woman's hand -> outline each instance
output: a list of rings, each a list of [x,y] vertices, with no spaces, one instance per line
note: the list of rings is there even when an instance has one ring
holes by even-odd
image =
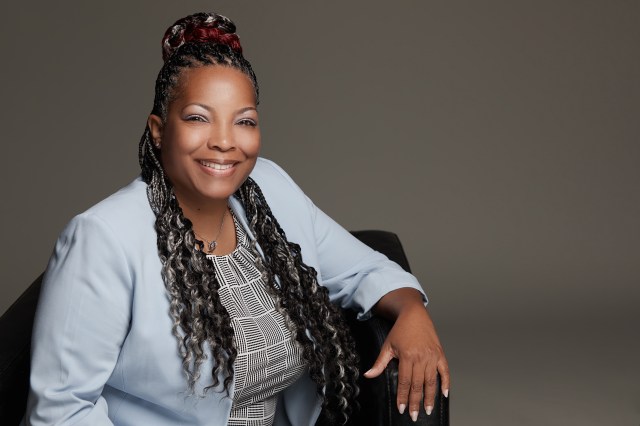
[[[410,417],[416,422],[422,399],[426,413],[430,415],[433,409],[436,391],[437,374],[440,373],[442,393],[447,397],[450,383],[448,364],[432,321],[423,304],[422,297],[418,291],[408,288],[402,288],[386,294],[374,307],[374,313],[390,319],[395,319],[395,323],[383,345],[380,353],[372,368],[363,375],[368,378],[374,378],[381,374],[391,359],[395,358],[399,359],[397,399],[397,406],[400,413],[404,412],[408,404]]]

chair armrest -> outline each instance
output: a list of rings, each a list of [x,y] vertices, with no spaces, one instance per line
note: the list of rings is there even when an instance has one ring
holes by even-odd
[[[393,324],[392,322],[376,316],[364,321],[357,320],[354,312],[345,310],[344,314],[353,336],[360,359],[359,371],[360,375],[358,382],[360,389],[358,400],[360,408],[350,419],[348,425],[389,426],[401,425],[444,426],[449,425],[449,398],[445,398],[440,389],[440,376],[437,383],[434,409],[430,417],[421,409],[417,422],[413,423],[408,414],[408,410],[401,416],[398,411],[396,404],[396,396],[398,373],[398,363],[395,359],[390,362],[383,374],[373,379],[367,379],[362,376],[374,363],[386,338]],[[410,272],[409,264],[399,239],[396,234],[384,231],[359,231],[351,233],[372,248],[382,253]]]

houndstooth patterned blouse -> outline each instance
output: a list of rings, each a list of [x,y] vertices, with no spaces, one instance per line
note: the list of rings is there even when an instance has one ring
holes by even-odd
[[[235,382],[232,408],[228,422],[228,426],[264,426],[273,425],[278,393],[294,382],[305,372],[306,366],[301,357],[302,350],[292,337],[282,314],[276,311],[274,298],[266,290],[266,285],[255,263],[255,256],[251,253],[249,237],[232,214],[236,231],[237,246],[234,251],[226,255],[206,255],[213,262],[220,285],[219,296],[222,304],[230,315],[237,352],[234,368]]]

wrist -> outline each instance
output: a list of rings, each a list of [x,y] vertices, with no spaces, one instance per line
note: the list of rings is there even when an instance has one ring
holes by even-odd
[[[418,309],[425,311],[424,304],[424,300],[422,294],[417,289],[406,287],[394,290],[383,296],[376,304],[373,309],[373,313],[375,314],[394,321],[402,314],[410,312],[414,312]]]

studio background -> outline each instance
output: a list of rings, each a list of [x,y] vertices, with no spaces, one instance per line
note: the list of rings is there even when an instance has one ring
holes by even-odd
[[[222,12],[236,22],[246,57],[252,62],[260,84],[263,155],[279,163],[321,208],[348,229],[387,229],[399,234],[414,270],[431,299],[430,307],[452,368],[451,408],[453,425],[638,425],[640,421],[640,344],[637,330],[640,326],[640,119],[640,3],[636,1],[383,1],[225,1],[51,2],[37,1],[3,4],[1,33],[2,223],[0,313],[43,271],[58,234],[71,218],[132,180],[138,174],[137,145],[152,105],[154,80],[162,64],[160,42],[164,29],[180,17],[199,10]]]

